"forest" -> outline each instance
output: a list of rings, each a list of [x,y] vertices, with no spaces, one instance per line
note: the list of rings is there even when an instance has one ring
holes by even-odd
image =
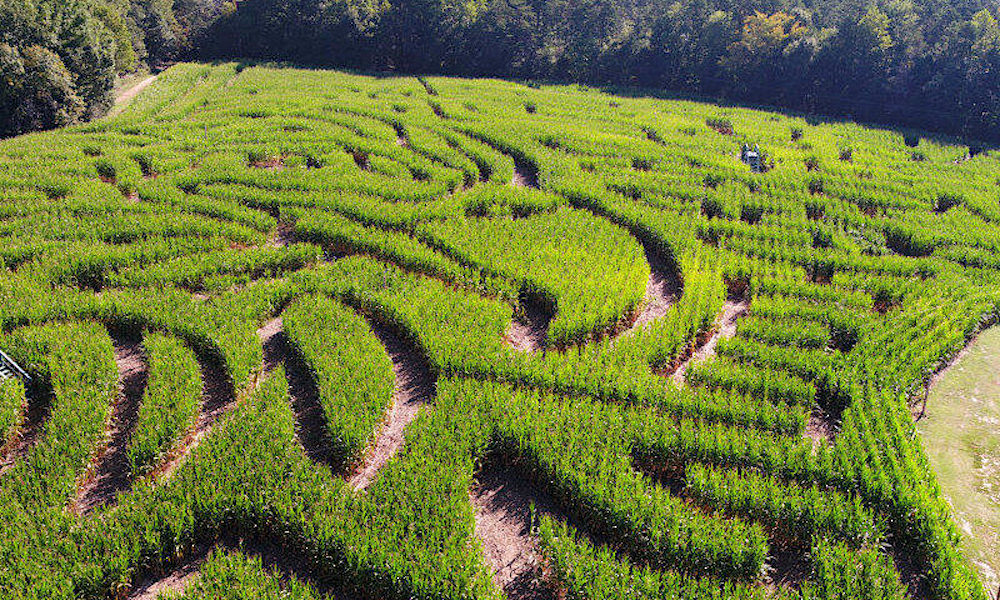
[[[951,0],[918,3],[911,0],[878,0],[867,4],[833,0],[754,0],[746,3],[729,0],[480,0],[461,2],[433,0],[1,0],[0,5],[0,72],[6,84],[0,92],[0,136],[54,127],[101,115],[109,106],[115,78],[144,64],[155,67],[178,59],[260,59],[379,72],[439,74],[569,82],[686,94],[940,132],[992,142],[1000,140],[1000,29],[996,7],[980,0]]]

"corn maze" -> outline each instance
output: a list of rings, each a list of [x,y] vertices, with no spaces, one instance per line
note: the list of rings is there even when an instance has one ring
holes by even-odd
[[[31,375],[0,381],[0,595],[6,598],[363,598],[987,599],[987,595],[913,431],[928,379],[1000,312],[1000,155],[884,130],[690,102],[614,96],[592,89],[439,78],[381,77],[236,65],[180,64],[170,69],[113,119],[0,142],[0,347]],[[760,174],[739,160],[743,143],[767,151]]]

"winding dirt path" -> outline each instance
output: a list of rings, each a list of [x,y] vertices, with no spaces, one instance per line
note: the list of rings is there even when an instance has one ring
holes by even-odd
[[[406,428],[417,417],[422,406],[431,402],[436,394],[436,381],[426,358],[418,348],[391,329],[369,320],[371,328],[386,350],[392,362],[395,379],[395,388],[392,404],[384,424],[377,435],[375,442],[349,479],[350,485],[358,491],[368,487],[394,454],[401,448],[404,442]]]
[[[533,503],[538,514],[558,515],[555,503],[549,496],[509,470],[491,465],[478,474],[476,483],[469,492],[475,511],[475,531],[483,545],[484,557],[491,570],[494,584],[501,589],[509,600],[555,600],[558,596],[553,588],[546,584],[543,561],[538,549],[538,539],[532,523],[531,508]]]
[[[527,300],[521,302],[520,313],[515,315],[505,335],[506,342],[516,351],[526,353],[541,351],[545,348],[548,329],[551,322],[554,317],[552,310],[540,301]]]
[[[235,407],[238,401],[250,395],[255,390],[259,380],[253,382],[252,386],[238,397],[234,393],[232,384],[219,358],[205,356],[197,352],[203,388],[201,408],[195,425],[188,433],[184,439],[168,457],[151,475],[155,477],[169,477],[185,460],[212,430],[219,421]],[[263,328],[256,332],[264,344],[274,333]]]
[[[671,306],[675,303],[682,293],[682,282],[669,263],[644,247],[650,270],[650,274],[647,284],[641,309],[632,317],[628,325],[612,335],[613,338],[629,335],[653,322],[666,316]],[[505,335],[505,342],[517,352],[528,353],[544,350],[546,345],[545,341],[550,324],[555,315],[551,309],[542,302],[529,300],[521,302],[521,314],[516,314]]]
[[[266,244],[269,247],[283,248],[296,243],[295,224],[285,221],[279,221],[274,231],[273,231]]]
[[[0,477],[4,474],[20,460],[27,455],[37,442],[42,433],[51,408],[53,397],[51,390],[42,392],[38,391],[28,394],[27,400],[27,407],[21,422],[15,435],[11,437],[0,451]]]
[[[703,343],[696,347],[689,357],[680,364],[670,376],[671,381],[680,388],[686,384],[686,373],[691,366],[705,361],[716,356],[716,348],[719,340],[733,338],[737,331],[737,322],[749,309],[749,300],[740,300],[738,301],[725,301],[722,312],[718,318],[710,336]]]
[[[125,91],[116,97],[113,108],[109,112],[109,116],[113,116],[121,113],[136,96],[151,85],[158,79],[159,75],[151,75]]]
[[[185,560],[169,572],[140,580],[136,583],[127,597],[128,600],[157,600],[164,593],[174,597],[183,593],[196,583],[201,574],[201,570],[213,549],[237,550],[246,555],[258,557],[264,570],[277,576],[281,583],[286,584],[294,578],[311,584],[326,600],[351,600],[355,597],[340,586],[333,584],[317,573],[314,562],[309,556],[298,549],[269,541],[256,539],[252,540],[236,539],[224,535],[216,544],[200,547]]]
[[[682,282],[678,274],[672,268],[668,262],[649,250],[644,244],[645,255],[650,268],[650,274],[647,284],[642,308],[637,314],[634,321],[618,335],[629,335],[651,323],[666,316],[670,308],[678,300],[682,293]]]
[[[168,573],[158,578],[152,578],[144,580],[135,586],[128,596],[128,600],[158,600],[162,595],[171,594],[180,594],[194,583],[200,575],[200,570],[207,557],[207,553],[201,553],[195,558],[184,563]]]
[[[530,163],[516,158],[512,155],[508,155],[514,160],[514,170],[511,185],[521,188],[540,189],[538,168]]]
[[[77,495],[71,503],[71,510],[80,515],[88,514],[98,507],[107,505],[130,486],[132,480],[127,453],[128,444],[137,422],[139,411],[148,380],[150,364],[141,337],[129,337],[110,331],[113,344],[115,361],[119,372],[119,393],[112,412],[106,445],[97,452],[85,476],[78,484]]]

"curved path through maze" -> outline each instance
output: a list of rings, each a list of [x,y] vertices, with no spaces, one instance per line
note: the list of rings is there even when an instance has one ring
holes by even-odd
[[[863,258],[852,255],[856,243],[842,240],[839,217],[830,211],[830,219],[814,219],[808,233],[797,224],[787,227],[776,216],[819,210],[814,205],[826,205],[826,196],[822,194],[795,200],[801,190],[781,188],[780,193],[765,200],[783,203],[778,211],[753,205],[757,194],[767,194],[767,187],[748,190],[746,198],[740,193],[733,196],[740,206],[727,206],[725,215],[707,216],[696,198],[671,197],[674,182],[679,189],[695,189],[706,197],[722,196],[714,192],[715,186],[707,186],[708,176],[723,177],[727,186],[743,184],[742,171],[727,171],[728,168],[711,161],[697,163],[692,159],[704,137],[711,136],[704,146],[711,147],[715,153],[717,138],[705,129],[715,113],[690,117],[691,105],[678,112],[675,121],[664,120],[662,128],[636,131],[636,119],[617,116],[616,110],[600,116],[601,125],[591,130],[576,129],[586,123],[590,113],[607,103],[606,97],[599,103],[585,102],[575,109],[570,95],[559,96],[558,110],[574,115],[564,119],[565,128],[556,125],[555,113],[546,115],[547,110],[511,117],[487,88],[482,94],[467,93],[443,81],[438,91],[436,82],[420,81],[431,98],[421,95],[411,100],[412,91],[421,89],[412,80],[403,94],[391,90],[397,80],[372,83],[366,95],[358,84],[356,99],[346,92],[354,86],[319,86],[316,81],[305,82],[303,112],[315,111],[317,95],[311,92],[322,88],[321,94],[336,88],[339,96],[325,96],[331,103],[322,107],[334,111],[341,102],[345,110],[355,112],[344,118],[356,124],[345,131],[325,130],[303,116],[309,127],[290,117],[272,113],[268,101],[275,93],[271,87],[246,82],[266,70],[253,68],[232,76],[211,75],[211,69],[169,104],[156,108],[142,108],[142,100],[128,110],[158,110],[166,115],[161,121],[189,126],[191,156],[169,166],[179,152],[169,139],[157,140],[155,132],[150,134],[150,155],[164,154],[164,176],[155,184],[166,186],[175,195],[167,199],[156,199],[152,181],[145,181],[149,188],[139,188],[144,202],[127,206],[134,215],[141,217],[152,205],[165,214],[175,202],[184,218],[201,219],[193,232],[163,229],[170,236],[208,237],[210,233],[223,242],[216,247],[209,244],[186,252],[196,259],[198,254],[214,259],[214,249],[284,248],[296,242],[293,225],[284,211],[287,206],[292,215],[298,209],[328,210],[357,223],[357,232],[364,235],[375,233],[364,242],[376,247],[369,253],[378,256],[389,255],[411,274],[417,261],[428,259],[432,263],[426,270],[441,281],[453,277],[450,288],[461,288],[464,292],[479,290],[475,275],[467,281],[448,273],[458,262],[430,243],[424,243],[416,232],[422,221],[463,217],[462,196],[443,197],[456,191],[467,191],[475,184],[474,169],[479,167],[480,179],[489,180],[489,166],[497,166],[507,174],[511,159],[515,164],[510,182],[501,183],[527,189],[540,188],[539,170],[549,191],[571,189],[576,175],[592,184],[593,199],[569,198],[570,192],[556,202],[558,208],[547,207],[539,194],[541,207],[530,206],[529,211],[561,210],[565,205],[581,210],[584,205],[599,217],[628,230],[644,249],[651,270],[642,305],[632,315],[621,315],[621,328],[606,335],[602,342],[614,342],[674,313],[669,308],[681,298],[682,283],[673,265],[687,256],[672,257],[674,261],[662,261],[649,250],[651,247],[687,248],[686,243],[702,251],[713,252],[698,234],[676,241],[671,235],[688,235],[691,224],[713,233],[711,238],[734,237],[734,243],[725,245],[723,259],[732,258],[740,270],[745,265],[765,284],[755,289],[754,303],[763,300],[754,311],[753,324],[740,331],[740,343],[729,348],[718,372],[708,365],[705,376],[718,375],[720,380],[712,381],[714,398],[702,398],[697,389],[667,394],[669,402],[686,403],[690,399],[692,405],[675,408],[664,405],[664,421],[657,421],[667,456],[677,450],[670,447],[669,430],[677,420],[699,432],[707,430],[706,439],[723,430],[735,440],[744,433],[783,461],[781,443],[803,453],[792,458],[808,464],[808,444],[800,438],[801,420],[779,420],[789,414],[777,414],[786,408],[784,399],[754,391],[735,393],[744,382],[718,384],[727,374],[777,373],[778,383],[790,381],[800,385],[799,392],[814,382],[801,374],[800,364],[788,366],[795,359],[814,361],[808,365],[818,371],[839,369],[839,364],[830,365],[834,359],[859,360],[866,369],[886,367],[884,376],[895,382],[912,380],[911,366],[892,363],[895,351],[886,359],[887,350],[897,338],[912,340],[912,345],[934,347],[936,352],[944,349],[933,346],[939,339],[952,339],[936,334],[934,339],[922,338],[923,333],[948,330],[956,341],[961,337],[957,332],[969,331],[968,323],[959,315],[985,309],[957,291],[934,282],[937,266],[950,259],[945,253],[939,257],[935,247],[922,254],[926,249],[907,247],[893,256],[895,262],[887,263],[885,267],[878,257],[883,247],[859,250]],[[881,530],[877,548],[850,547],[851,552],[873,551],[868,554],[895,558],[896,564],[886,572],[906,583],[925,581],[913,587],[912,597],[921,597],[932,585],[949,585],[931,579],[957,572],[957,562],[929,563],[935,557],[949,557],[950,546],[934,549],[934,553],[907,562],[906,548],[947,540],[947,512],[936,503],[921,477],[894,479],[898,474],[892,465],[914,465],[914,451],[903,436],[887,448],[888,441],[870,431],[906,431],[907,423],[898,422],[892,410],[876,397],[851,398],[854,423],[874,422],[870,430],[850,430],[851,421],[845,417],[837,452],[844,451],[851,468],[871,468],[890,496],[882,497],[883,490],[867,489],[850,474],[822,465],[809,465],[813,469],[788,475],[789,465],[762,465],[754,457],[726,456],[713,463],[714,458],[703,458],[714,451],[736,453],[732,448],[711,448],[711,439],[694,453],[669,460],[653,452],[651,462],[660,461],[663,470],[669,465],[671,473],[653,472],[657,465],[632,465],[639,472],[645,472],[656,485],[691,511],[685,516],[697,519],[724,513],[729,523],[758,523],[765,529],[759,549],[770,554],[763,560],[765,575],[759,572],[760,562],[753,564],[751,573],[719,575],[735,582],[741,577],[770,588],[769,594],[800,588],[805,579],[816,579],[816,573],[810,573],[813,533],[789,532],[772,527],[767,507],[756,504],[742,512],[727,513],[725,497],[697,497],[690,468],[717,469],[728,491],[738,488],[757,472],[769,476],[782,493],[815,486],[825,497],[859,498],[880,519],[894,510],[907,507],[897,503],[914,498],[928,504],[927,514],[917,515],[923,522],[899,525],[899,530]],[[486,466],[473,475],[476,484],[468,491],[475,515],[475,535],[482,542],[482,555],[496,585],[509,599],[559,597],[546,583],[551,574],[543,572],[538,539],[529,507],[534,504],[538,513],[566,520],[575,499],[561,500],[558,507],[540,488],[557,489],[526,483],[515,466],[496,464],[490,456],[481,457]],[[305,454],[313,462],[330,464],[328,433],[317,384],[304,357],[299,356],[284,331],[281,316],[270,319],[257,333],[264,352],[258,376],[241,390],[236,389],[217,355],[218,349],[196,351],[203,387],[201,406],[194,426],[180,438],[172,451],[149,477],[167,479],[238,404],[252,395],[261,380],[283,365],[289,384],[289,402],[294,416],[296,437]],[[395,380],[392,402],[384,422],[375,432],[364,461],[349,473],[342,468],[331,474],[343,478],[344,489],[365,490],[406,443],[407,426],[420,414],[421,407],[432,404],[436,394],[435,374],[427,358],[409,336],[383,327],[370,315],[363,315],[391,358]],[[78,497],[70,506],[84,516],[111,504],[129,488],[128,473],[123,467],[128,438],[143,394],[143,380],[148,369],[140,343],[111,332],[122,389],[109,417],[106,448],[95,455],[81,480]],[[677,359],[668,381],[679,388],[687,387],[688,368],[715,355],[719,341],[737,334],[737,321],[749,310],[748,299],[729,299],[710,329],[689,345]],[[91,167],[102,166],[87,175],[98,186],[100,176],[119,188],[123,196],[131,179],[142,182],[150,165],[143,165],[139,174],[134,163],[137,159],[111,155],[116,149],[99,136],[85,149],[75,149],[71,158],[84,161]],[[522,301],[522,314],[507,331],[510,345],[522,353],[545,349],[546,335],[555,314],[543,303]],[[831,323],[823,321],[828,315],[817,316],[816,308],[842,302],[846,310],[837,316],[872,321],[863,323],[873,333],[887,332],[882,339],[863,339],[856,343],[868,345],[849,355],[851,351],[822,338],[834,336]],[[43,428],[49,401],[43,394],[32,394],[23,432],[9,446],[0,460],[0,473],[27,453]],[[213,539],[212,546],[243,549],[265,558],[265,562],[276,566],[282,577],[316,578],[318,570],[310,569],[310,561],[278,560],[266,558],[271,551],[242,540]],[[240,95],[254,95],[253,124],[239,133],[247,138],[227,140],[225,136],[233,134],[212,112],[221,109],[230,110]],[[200,558],[159,579],[136,587],[132,598],[145,598],[161,589],[184,590],[199,570]],[[938,295],[927,301],[927,306],[961,306],[938,320],[919,321],[918,325],[894,318],[917,304],[914,300],[929,289]],[[271,139],[256,139],[254,136],[274,134],[291,148],[299,142],[312,149],[308,157],[284,149],[280,158],[268,157],[255,166],[247,157],[272,151]],[[826,414],[813,413],[804,434],[818,443],[833,442],[835,433]],[[223,266],[218,287],[204,286],[206,290],[224,288],[228,281],[245,281],[247,273],[258,265]],[[873,228],[872,240],[884,239],[889,222],[889,210],[872,211],[864,226]],[[941,250],[979,249],[989,245],[982,239],[948,238],[943,227]],[[894,210],[915,213],[909,223],[922,223],[936,217],[922,205],[923,199],[907,198],[908,205]],[[836,277],[803,276],[809,270],[799,263],[836,260]],[[642,202],[648,198],[639,193],[635,197],[612,190],[633,184],[645,191],[663,184],[662,196],[653,188],[649,202],[629,213],[628,202]],[[158,235],[156,229],[106,233],[107,240],[144,240]],[[614,546],[616,565],[636,559],[632,564],[645,562],[640,551]],[[815,390],[790,399],[796,410],[808,410],[807,404],[815,404]],[[892,298],[893,312],[877,310],[886,305],[873,289],[903,292]],[[775,121],[776,125],[769,122],[755,126],[771,129],[776,138],[788,138],[785,121]],[[596,546],[606,548],[609,540],[578,526],[583,536]],[[281,218],[271,232],[260,232],[263,213]],[[207,309],[224,300],[230,292],[194,296],[207,301]],[[128,163],[115,177],[104,177],[104,171],[112,162]],[[200,153],[214,152],[220,161],[217,166],[197,162]],[[233,84],[226,92],[225,103],[218,104],[211,92],[223,85]],[[822,173],[833,180],[842,177],[856,184],[854,171]],[[746,219],[740,211],[764,210],[769,220]],[[227,151],[219,151],[220,145],[200,147],[202,136],[228,144]],[[650,223],[626,227],[637,215],[656,215]],[[716,400],[735,404],[745,401],[746,414],[737,406],[695,405]],[[451,379],[461,379],[462,364],[446,364]],[[915,276],[906,269],[913,267],[921,278],[919,291],[905,286]],[[493,323],[490,334],[491,352],[499,340],[495,339],[504,324]],[[505,128],[524,127],[524,135],[506,140]],[[480,114],[490,135],[469,134],[475,130]],[[560,362],[562,357],[552,356],[551,363],[570,372],[576,365]],[[365,501],[384,492],[379,486],[368,496],[350,496],[352,501]],[[654,378],[641,383],[654,392],[665,382]],[[499,373],[505,382],[525,375],[515,370]],[[575,467],[556,463],[567,481],[578,473],[567,474]],[[862,158],[861,150],[856,155],[856,169],[872,168]],[[251,286],[232,285],[232,294],[254,291]],[[654,571],[675,572],[675,564],[656,565]],[[820,333],[810,339],[797,339],[787,333]],[[853,210],[853,201],[841,198],[829,199]],[[829,233],[829,246],[810,232]],[[517,89],[521,95],[544,94],[542,90]],[[291,96],[274,99],[292,106],[298,101]],[[948,265],[959,276],[961,261],[951,261]],[[511,361],[517,365],[528,362],[531,369],[546,361]],[[791,144],[780,152],[799,153],[801,149]],[[122,249],[123,243],[107,243],[110,252]],[[559,159],[549,164],[550,151],[558,149]],[[600,400],[615,403],[618,398],[611,392]],[[70,192],[59,192],[68,203],[76,197]],[[360,285],[382,286],[377,277]],[[274,552],[292,555],[296,549],[279,548]],[[184,185],[172,183],[171,175],[185,179]],[[925,524],[937,537],[923,537]],[[594,134],[609,134],[596,145]],[[920,373],[927,372],[923,363],[912,367]],[[466,148],[460,136],[465,135],[473,142]],[[139,113],[156,123],[155,113]],[[613,380],[596,382],[609,387],[618,383]],[[281,210],[260,210],[262,206],[280,206]],[[705,323],[710,315],[699,315],[697,322]],[[228,259],[238,252],[218,252]],[[134,135],[124,131],[111,130],[115,135]],[[57,240],[62,230],[47,233]],[[433,326],[419,334],[434,335]],[[737,352],[761,352],[751,356],[738,355]],[[241,170],[254,166],[263,167],[246,173]],[[64,280],[53,277],[51,282],[66,285]],[[37,197],[39,190],[30,186],[27,189]],[[90,291],[86,285],[79,285],[82,294]],[[882,454],[868,452],[870,448],[880,448]],[[415,449],[422,436],[413,436]],[[534,200],[531,194],[512,194]],[[138,290],[119,290],[109,296]],[[12,230],[17,228],[16,218],[11,218]],[[290,289],[298,282],[289,276]],[[466,185],[454,185],[461,176]],[[872,381],[872,387],[883,385],[882,381]],[[763,255],[761,246],[774,253]],[[780,188],[785,182],[769,181]],[[354,275],[345,271],[345,282]],[[43,262],[37,272],[46,273]],[[218,199],[219,206],[206,205]],[[533,438],[527,444],[542,444]],[[538,435],[555,435],[551,430]],[[489,147],[499,155],[491,157]],[[913,310],[914,318],[924,318]],[[84,139],[83,132],[72,134]],[[722,564],[717,555],[711,560]],[[553,396],[564,396],[549,389]],[[894,490],[905,490],[893,497]],[[756,224],[752,230],[743,225]],[[489,264],[491,256],[481,260]],[[322,203],[312,201],[322,196]],[[594,348],[604,352],[604,345]],[[62,271],[51,271],[62,277]],[[416,455],[405,455],[407,461]],[[896,248],[900,239],[891,243]],[[628,407],[615,407],[626,412]]]
[[[326,465],[332,469],[338,468],[333,461],[332,450],[326,430],[326,420],[321,406],[318,388],[315,381],[303,359],[293,347],[283,327],[283,319],[279,317],[268,322],[261,330],[264,355],[263,374],[268,375],[283,365],[289,388],[289,400],[296,418],[296,433],[307,456],[315,462]]]
[[[315,570],[309,557],[293,547],[275,544],[265,540],[230,539],[225,537],[214,544],[203,546],[192,553],[183,563],[156,577],[144,579],[133,586],[126,598],[130,600],[158,600],[163,597],[171,598],[184,593],[197,583],[202,574],[202,568],[212,552],[224,552],[237,551],[246,555],[259,558],[262,566],[268,572],[273,572],[283,583],[293,578],[307,582],[327,600],[355,600],[354,596],[347,593],[341,588],[315,576]]]
[[[667,315],[669,310],[681,295],[683,286],[679,276],[672,265],[642,244],[650,271],[641,307],[627,319],[627,325],[611,334],[612,338],[628,335]],[[525,298],[519,303],[520,310],[514,317],[506,334],[506,342],[516,351],[526,353],[537,352],[545,349],[549,325],[555,316],[554,311],[547,303],[535,298]]]
[[[202,401],[195,425],[166,458],[153,472],[151,476],[166,478],[177,469],[205,437],[209,435],[218,422],[235,407],[236,402],[251,392],[245,390],[239,397],[235,394],[230,380],[218,357],[210,356],[196,352],[202,383]],[[263,338],[266,334],[260,331],[257,334]],[[258,383],[254,380],[253,387]]]
[[[349,482],[354,489],[362,490],[368,487],[379,472],[404,443],[406,428],[418,415],[421,407],[430,404],[435,395],[436,382],[428,362],[417,347],[398,333],[369,319],[369,324],[388,354],[392,363],[395,383],[391,406],[384,423],[377,435],[374,444],[368,450],[364,459],[349,477]]]
[[[690,367],[716,356],[716,348],[720,340],[735,337],[737,330],[737,322],[749,309],[749,300],[743,300],[728,300],[724,303],[722,312],[716,320],[712,329],[704,334],[693,346],[689,355],[685,358],[683,357],[676,369],[670,375],[671,381],[680,388],[686,384],[686,374]]]
[[[149,374],[149,363],[141,338],[111,331],[115,360],[119,373],[119,394],[113,407],[106,444],[98,451],[90,466],[78,485],[76,498],[72,502],[71,508],[79,513],[86,514],[98,507],[109,503],[120,493],[129,487],[131,480],[127,452],[128,441],[135,427]]]
[[[483,546],[484,557],[491,570],[493,581],[509,600],[554,600],[559,597],[554,587],[548,582],[543,559],[540,553],[532,516],[532,507],[537,515],[559,516],[561,512],[549,495],[522,477],[511,467],[490,462],[478,473],[470,495],[475,511],[475,531]]]

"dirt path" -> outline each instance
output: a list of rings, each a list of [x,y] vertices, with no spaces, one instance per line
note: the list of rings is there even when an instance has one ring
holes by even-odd
[[[506,333],[506,341],[515,351],[527,353],[544,350],[549,325],[554,316],[551,310],[541,302],[533,301],[521,301],[521,314],[515,315]]]
[[[295,225],[286,221],[279,221],[278,225],[269,238],[266,245],[269,247],[275,247],[282,248],[296,243]]]
[[[326,600],[351,600],[355,597],[350,595],[341,587],[330,583],[317,574],[313,561],[304,553],[294,548],[273,543],[266,540],[253,540],[231,539],[224,535],[218,543],[198,549],[186,560],[169,572],[155,577],[145,578],[135,585],[127,597],[130,600],[157,600],[163,594],[174,597],[183,593],[196,583],[201,574],[201,570],[213,549],[236,551],[259,558],[262,566],[266,572],[276,575],[281,582],[286,584],[293,578],[310,583]]]
[[[325,464],[336,472],[342,465],[335,463],[325,416],[321,405],[319,389],[304,359],[295,349],[283,328],[283,319],[279,317],[270,322],[265,328],[269,331],[275,330],[264,343],[264,374],[269,375],[280,365],[284,366],[286,378],[289,386],[289,400],[296,418],[296,434],[307,456],[317,463]]]
[[[650,274],[646,288],[642,307],[628,326],[614,334],[615,338],[633,333],[658,319],[663,318],[682,293],[682,282],[668,262],[646,249],[646,258],[650,268]],[[539,351],[545,348],[545,342],[549,326],[554,316],[553,312],[541,302],[529,302],[522,302],[522,314],[515,316],[505,335],[506,342],[516,351],[527,353]]]
[[[814,408],[808,419],[805,431],[802,434],[813,442],[814,447],[824,444],[833,444],[836,439],[837,428],[831,419],[831,417],[817,408]]]
[[[160,578],[152,578],[144,580],[133,588],[131,593],[127,596],[128,600],[158,600],[162,594],[180,594],[195,582],[200,574],[200,569],[206,558],[207,554],[201,554],[196,558],[186,562]]]
[[[27,400],[28,405],[16,436],[9,440],[0,453],[0,477],[5,473],[27,454],[39,439],[44,429],[44,424],[48,417],[53,399],[51,391],[41,392],[29,393]]]
[[[952,507],[955,521],[963,535],[960,550],[978,570],[986,586],[991,592],[1000,586],[1000,327],[994,327],[983,332],[964,349],[949,366],[932,378],[924,410],[916,408],[917,430],[931,466],[946,498]]]
[[[370,485],[378,473],[403,444],[407,427],[417,416],[422,406],[431,402],[436,394],[436,382],[426,358],[418,348],[390,329],[370,321],[373,331],[385,348],[391,360],[395,377],[395,388],[392,405],[385,422],[365,458],[349,479],[349,483],[357,490],[365,489]]]
[[[732,338],[737,333],[737,322],[749,309],[749,303],[746,299],[738,301],[725,301],[721,315],[717,319],[713,332],[707,340],[693,351],[690,357],[683,361],[670,377],[674,384],[681,388],[686,384],[686,372],[692,365],[697,364],[716,356],[716,348],[719,340]]]
[[[106,446],[97,453],[84,479],[78,484],[77,495],[70,508],[78,514],[86,515],[98,507],[110,503],[121,492],[128,488],[132,480],[127,453],[128,444],[137,422],[140,407],[147,384],[149,372],[149,361],[140,337],[127,337],[111,332],[115,358],[119,373],[119,394],[112,413]]]
[[[470,495],[475,511],[476,536],[483,542],[484,556],[492,571],[493,580],[509,600],[528,600],[555,599],[558,595],[544,582],[542,559],[538,549],[538,540],[533,529],[530,507],[533,503],[538,514],[558,514],[555,505],[550,497],[508,470],[498,467],[488,467],[480,473]]]
[[[158,79],[158,75],[151,75],[130,88],[126,90],[116,97],[112,114],[116,114],[120,112],[140,93],[151,85]]]
[[[644,297],[643,307],[629,327],[617,335],[628,335],[665,316],[671,307],[675,303],[682,293],[682,283],[678,275],[667,262],[651,251],[645,249],[647,262],[650,268],[650,273]]]
[[[539,175],[537,167],[525,161],[512,157],[513,158],[515,167],[511,185],[521,188],[539,189]]]
[[[203,387],[201,408],[195,425],[175,451],[154,471],[153,476],[160,477],[167,477],[178,468],[222,418],[226,414],[234,408],[238,401],[224,367],[216,357],[208,357],[197,354]],[[262,328],[257,334],[264,342],[275,334]],[[242,396],[245,396],[252,392],[252,388]]]

